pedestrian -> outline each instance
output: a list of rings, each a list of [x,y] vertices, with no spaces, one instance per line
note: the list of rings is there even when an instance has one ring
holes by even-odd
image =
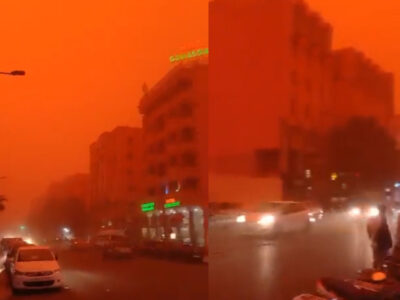
[[[387,257],[389,252],[393,245],[391,235],[387,221],[386,214],[386,209],[384,205],[379,205],[379,216],[370,218],[367,224],[367,231],[372,243],[373,257],[373,267],[379,269],[382,265],[384,261]]]

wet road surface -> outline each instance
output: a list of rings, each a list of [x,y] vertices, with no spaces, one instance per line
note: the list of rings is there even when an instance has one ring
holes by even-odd
[[[84,299],[116,299],[120,300],[131,299],[208,299],[208,272],[206,264],[192,263],[181,261],[174,261],[149,257],[139,257],[128,260],[103,259],[99,252],[91,251],[59,251],[59,260],[67,287],[63,291],[25,293],[14,295],[9,287],[8,280],[3,272],[0,276],[0,300],[16,300],[63,299],[67,300]]]
[[[241,232],[240,224],[216,223],[210,226],[209,286],[210,292],[209,296],[211,300],[236,299],[245,299],[264,300],[268,299],[281,300],[292,299],[292,297],[303,292],[314,292],[316,279],[323,276],[353,276],[359,269],[371,266],[371,250],[365,227],[365,223],[349,219],[347,214],[336,214],[328,216],[320,223],[307,232],[301,232],[284,235],[274,240],[244,235]]]

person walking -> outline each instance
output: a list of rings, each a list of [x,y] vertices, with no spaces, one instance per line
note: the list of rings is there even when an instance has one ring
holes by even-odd
[[[384,261],[393,245],[391,234],[389,228],[387,221],[386,214],[386,209],[384,205],[379,205],[379,216],[369,218],[367,225],[368,234],[372,243],[373,257],[373,267],[378,269],[381,268]]]

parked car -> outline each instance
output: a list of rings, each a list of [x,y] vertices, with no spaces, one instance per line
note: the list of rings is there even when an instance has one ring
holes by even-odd
[[[32,289],[38,289],[61,288],[63,287],[63,282],[57,257],[50,249],[49,247],[41,246],[23,246],[17,250],[10,267],[10,277],[11,285],[14,291]]]
[[[75,238],[70,240],[70,249],[75,250],[83,250],[87,249],[91,247],[91,245],[88,240],[77,238]]]
[[[18,249],[24,246],[28,246],[28,244],[26,242],[22,241],[23,242],[14,243],[11,249],[7,254],[6,259],[4,263],[4,267],[7,272],[9,273],[10,271],[11,264],[14,260],[14,258]]]
[[[111,240],[111,243],[106,246],[103,253],[104,257],[117,258],[129,258],[133,256],[133,248],[128,239],[125,237],[114,236]]]
[[[114,239],[122,238],[126,238],[124,231],[120,230],[111,229],[109,230],[105,230],[101,231],[93,238],[92,243],[94,246],[101,247],[106,247],[112,244]]]
[[[1,248],[2,252],[7,253],[10,251],[14,244],[24,242],[22,238],[20,237],[13,237],[11,238],[3,238],[0,243]]]

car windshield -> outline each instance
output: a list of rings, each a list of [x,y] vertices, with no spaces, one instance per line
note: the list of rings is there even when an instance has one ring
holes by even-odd
[[[28,249],[24,250],[21,250],[18,255],[18,260],[19,262],[38,261],[51,261],[55,259],[52,253],[49,249]]]
[[[282,212],[288,209],[291,205],[290,203],[286,203],[270,202],[264,202],[259,205],[256,210],[259,212]]]

